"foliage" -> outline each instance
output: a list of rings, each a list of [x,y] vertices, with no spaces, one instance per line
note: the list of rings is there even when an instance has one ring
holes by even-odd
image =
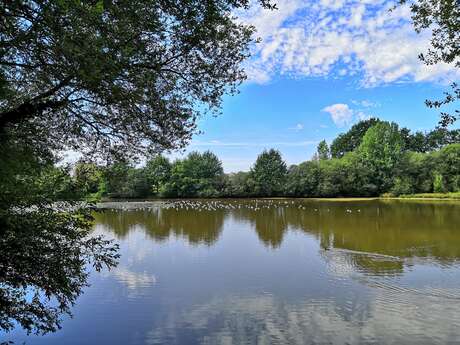
[[[413,134],[406,128],[399,128],[396,124],[377,120],[358,141],[357,135],[367,124],[358,126],[341,136],[334,143],[340,143],[342,148],[354,146],[356,142],[360,142],[360,146],[338,158],[332,158],[327,155],[327,145],[325,141],[320,144],[321,160],[317,153],[314,159],[287,168],[279,152],[275,150],[263,151],[250,171],[224,174],[221,163],[215,155],[209,152],[200,153],[192,152],[184,159],[170,163],[168,159],[162,156],[157,156],[146,162],[145,167],[134,167],[130,163],[121,160],[104,167],[96,167],[93,171],[102,171],[103,178],[98,187],[98,195],[115,198],[178,197],[245,197],[256,196],[265,197],[280,196],[303,197],[354,197],[377,196],[386,193],[393,195],[403,195],[415,193],[430,193],[434,190],[456,192],[460,186],[460,143],[459,130],[436,129],[427,133],[418,132]],[[71,181],[71,185],[81,186],[80,180],[75,173],[76,182]],[[342,140],[347,137],[351,138],[349,144]],[[93,182],[93,189],[98,185]]]
[[[272,149],[266,150],[259,155],[255,163],[251,169],[249,177],[249,183],[255,196],[276,196],[281,194],[284,188],[284,185],[287,173],[287,168],[286,164],[283,160],[279,151]]]
[[[65,145],[96,154],[133,153],[183,147],[194,131],[197,117],[206,108],[214,112],[220,107],[221,99],[225,93],[235,94],[238,86],[246,77],[241,64],[248,56],[254,28],[235,19],[235,10],[249,8],[249,0],[179,1],[135,0],[131,1],[21,1],[2,1],[0,11],[0,129],[30,126],[47,134],[42,136],[31,134],[32,139],[60,149]],[[263,7],[274,8],[268,0],[259,0]]]
[[[171,173],[171,164],[168,159],[161,155],[157,155],[152,159],[147,162],[144,171],[146,175],[147,181],[151,187],[151,191],[154,195],[158,195],[162,186],[169,180]]]
[[[454,144],[442,148],[439,152],[437,168],[439,172],[443,174],[444,178],[445,188],[449,191],[454,191],[452,192],[460,191],[460,144]]]
[[[395,178],[401,181],[409,182],[411,183],[411,187],[410,191],[399,190],[399,193],[392,191],[396,194],[415,193],[427,193],[433,190],[433,173],[436,168],[437,162],[436,153],[424,154],[416,152],[406,152],[402,158],[398,169],[395,173]]]
[[[357,151],[360,158],[368,173],[372,178],[378,187],[378,192],[383,193],[391,188],[393,173],[401,161],[404,144],[397,125],[394,123],[380,122],[367,131]]]
[[[195,152],[190,153],[185,159],[177,161],[172,165],[170,179],[165,184],[162,189],[162,195],[169,197],[215,197],[220,196],[224,185],[222,164],[219,159],[212,153],[207,151],[203,153]]]
[[[447,145],[458,143],[460,142],[460,129],[452,130],[448,130],[444,128],[438,128],[426,134],[425,140],[427,148],[426,152],[431,151],[438,150]]]
[[[239,172],[235,173],[232,173],[225,176],[225,186],[224,195],[230,197],[247,197],[251,195],[251,192],[248,184],[249,176],[249,172]]]
[[[104,175],[106,179],[106,190],[107,196],[117,198],[121,198],[126,197],[124,191],[126,190],[128,175],[129,170],[132,169],[130,163],[125,160],[118,160],[107,166],[104,170]]]
[[[419,59],[428,65],[434,65],[440,63],[444,63],[451,64],[457,68],[460,68],[460,8],[458,0],[399,0],[399,3],[409,3],[411,9],[413,22],[416,30],[419,33],[426,29],[431,29],[431,48],[424,54],[420,54]],[[455,82],[451,84],[451,90],[444,93],[444,99],[438,100],[427,100],[426,105],[431,108],[440,108],[446,105],[460,101],[460,85]],[[452,112],[441,112],[441,125],[446,126],[455,122],[460,117],[460,110],[456,109]]]
[[[323,140],[318,144],[317,149],[317,156],[319,160],[325,160],[330,158],[330,150],[328,145],[326,141],[324,140]]]
[[[354,151],[361,143],[362,139],[369,128],[380,122],[380,119],[372,118],[367,120],[361,121],[351,127],[349,131],[343,134],[341,134],[332,142],[331,147],[331,154],[333,158],[339,158],[344,157],[345,153]]]
[[[446,192],[446,188],[445,188],[442,174],[438,173],[436,173],[434,174],[433,191],[436,193],[444,193]]]
[[[320,173],[319,166],[317,162],[310,161],[308,162],[304,162],[296,166],[296,165],[289,167],[285,189],[286,195],[296,197],[307,196],[313,196],[317,194],[317,187],[319,183]]]
[[[377,196],[385,193],[400,195],[449,191],[454,192],[460,189],[460,168],[459,130],[437,129],[427,133],[418,132],[414,134],[404,128],[400,129],[396,124],[379,121],[368,130],[360,141],[361,145],[351,152],[346,152],[341,158],[315,159],[287,167],[277,150],[264,151],[259,157],[250,172],[224,174],[220,160],[211,152],[192,152],[186,158],[172,163],[165,157],[158,155],[147,161],[144,167],[136,167],[125,160],[118,160],[106,166],[98,166],[92,163],[78,162],[73,170],[73,176],[69,176],[69,168],[55,168],[52,161],[40,169],[42,174],[27,183],[38,183],[53,191],[52,199],[68,200],[81,198],[97,202],[102,197],[116,198],[183,197],[248,197],[252,196],[339,197]],[[326,143],[321,151],[326,153]]]
[[[71,314],[70,308],[87,284],[88,273],[86,265],[91,263],[98,271],[104,266],[111,267],[115,265],[118,257],[117,247],[101,237],[89,237],[91,217],[87,210],[76,209],[71,211],[56,212],[55,208],[45,205],[39,205],[32,209],[18,208],[14,210],[1,210],[0,218],[2,223],[0,241],[0,250],[2,254],[0,258],[0,329],[7,331],[11,330],[17,322],[27,331],[39,334],[55,331],[59,328],[62,314]]]
[[[401,128],[399,131],[404,143],[404,151],[421,152],[429,152],[438,150],[444,146],[460,141],[460,130],[449,130],[445,128],[438,128],[426,133],[420,132],[420,131],[413,133],[407,128]],[[351,127],[350,130],[345,133],[341,134],[332,142],[330,150],[332,158],[342,158],[347,152],[351,152],[357,149],[361,143],[364,136],[368,129],[381,122],[379,119],[371,118],[371,119],[361,121]]]
[[[394,181],[393,186],[391,189],[391,194],[397,196],[404,194],[409,194],[413,193],[413,188],[412,181],[407,177],[396,177]]]
[[[74,179],[78,190],[90,201],[96,201],[100,200],[102,196],[106,193],[106,186],[104,176],[104,171],[94,163],[86,163],[82,161],[76,163],[74,170]]]
[[[127,172],[126,181],[121,191],[122,197],[127,198],[145,198],[151,195],[151,186],[148,182],[148,180],[143,169],[130,168]]]
[[[317,192],[318,196],[323,197],[331,197],[341,195],[343,195],[342,190],[344,183],[343,183],[345,176],[346,172],[343,168],[342,162],[338,159],[333,159],[326,161],[320,161],[319,165],[319,169],[320,177]]]
[[[113,267],[118,257],[117,247],[108,241],[96,236],[90,237],[91,223],[90,210],[75,202],[57,203],[57,200],[66,200],[80,196],[75,183],[66,169],[53,167],[55,161],[51,152],[36,146],[30,146],[10,135],[3,134],[0,139],[0,173],[2,177],[0,181],[0,221],[0,268],[0,331],[10,331],[17,323],[27,331],[40,334],[54,331],[59,327],[63,314],[70,314],[70,309],[87,283],[88,269],[87,265],[92,265],[98,270],[104,266]]]

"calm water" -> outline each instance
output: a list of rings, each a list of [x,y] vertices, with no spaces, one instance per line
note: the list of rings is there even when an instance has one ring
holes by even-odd
[[[61,331],[44,337],[25,337],[18,332],[9,335],[16,341],[26,340],[28,344],[343,344],[460,344],[460,203],[437,202],[359,201],[348,202],[264,200],[236,201],[154,203],[143,209],[148,204],[111,204],[114,208],[97,215],[95,231],[116,239],[121,245],[121,263],[114,271],[91,274],[91,285],[73,309],[74,318],[66,320]]]

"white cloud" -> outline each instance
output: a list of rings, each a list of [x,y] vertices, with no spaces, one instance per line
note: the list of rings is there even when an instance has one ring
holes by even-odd
[[[426,66],[419,61],[418,54],[425,51],[429,45],[429,32],[415,33],[410,18],[410,9],[406,6],[400,6],[390,12],[394,2],[390,0],[285,0],[278,5],[279,11],[269,11],[256,8],[240,20],[253,25],[258,29],[257,35],[263,39],[262,43],[256,45],[247,70],[251,80],[260,83],[267,83],[274,75],[281,74],[295,77],[316,76],[359,76],[362,85],[369,87],[381,84],[399,82],[440,81],[450,79],[460,79],[460,72],[451,66],[441,64],[434,66]]]
[[[288,128],[291,130],[297,131],[300,131],[304,129],[304,125],[300,123],[297,124],[293,127]]]
[[[351,103],[357,106],[359,106],[365,108],[372,108],[379,107],[380,105],[379,103],[368,100],[364,99],[366,100],[352,100]]]
[[[340,104],[336,104],[325,107],[322,111],[325,112],[329,113],[333,121],[338,127],[342,127],[347,125],[351,123],[353,120],[354,111],[346,104],[344,104],[338,103]]]
[[[366,120],[374,116],[374,115],[367,113],[367,111],[357,109],[353,109],[347,104],[338,103],[326,107],[321,111],[328,113],[331,117],[332,121],[339,127],[343,127],[348,125],[354,122],[359,121]],[[353,104],[360,106],[367,107],[367,108],[376,106],[376,104],[365,100],[366,101],[352,101]]]

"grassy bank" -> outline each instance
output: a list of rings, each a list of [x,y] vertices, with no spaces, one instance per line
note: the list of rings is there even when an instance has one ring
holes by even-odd
[[[411,194],[403,195],[399,196],[399,198],[406,199],[439,199],[456,200],[460,200],[460,192],[450,192],[448,193],[429,193]]]
[[[407,194],[403,194],[397,197],[395,197],[391,195],[386,195],[382,196],[382,199],[413,199],[434,200],[460,200],[460,192],[451,192],[447,193],[427,193]]]

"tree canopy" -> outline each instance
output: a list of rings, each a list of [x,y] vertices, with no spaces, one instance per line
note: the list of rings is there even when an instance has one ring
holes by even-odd
[[[363,166],[368,166],[367,170],[373,181],[379,188],[380,193],[387,191],[391,188],[392,180],[394,171],[401,159],[403,153],[404,143],[398,127],[395,123],[381,122],[370,128],[366,133],[357,151],[361,158]]]
[[[224,93],[236,93],[238,85],[246,78],[241,63],[248,56],[254,28],[240,23],[235,18],[231,11],[249,8],[249,0],[177,1],[136,0],[132,1],[75,1],[71,0],[49,1],[21,1],[3,1],[0,8],[0,129],[21,127],[20,135],[30,134],[35,141],[45,141],[48,146],[83,150],[89,153],[110,154],[122,151],[126,154],[183,147],[194,131],[196,119],[203,110],[217,111]],[[261,0],[262,7],[273,8],[269,0]]]
[[[362,139],[369,128],[380,122],[380,120],[373,118],[367,120],[361,121],[351,127],[349,131],[343,134],[341,134],[332,142],[331,147],[331,153],[332,157],[337,158],[344,157],[345,153],[350,152],[356,149],[361,143]]]
[[[404,127],[399,129],[400,134],[404,144],[402,149],[406,151],[420,152],[422,153],[434,151],[439,149],[446,145],[460,142],[460,130],[457,129],[451,130],[444,128],[437,128],[427,133],[420,132],[420,131],[413,133],[407,128]],[[346,132],[341,134],[336,138],[333,141],[330,148],[332,158],[342,158],[347,152],[351,152],[358,148],[362,141],[368,129],[384,121],[374,118],[366,120],[363,120],[354,125]]]
[[[452,64],[456,68],[460,68],[460,8],[458,0],[399,0],[400,4],[410,3],[415,31],[420,32],[427,29],[431,29],[431,46],[426,53],[420,54],[419,59],[428,65],[432,65],[440,63]],[[440,108],[446,105],[460,101],[460,85],[454,81],[451,85],[451,90],[444,93],[445,98],[438,100],[426,100],[427,107],[436,108]],[[444,126],[454,123],[460,116],[460,110],[456,108],[453,112],[441,111],[441,124]]]
[[[283,191],[287,170],[286,164],[283,160],[280,152],[274,149],[270,149],[263,152],[258,156],[250,172],[250,181],[253,185],[254,194],[258,196],[274,196],[278,195]]]
[[[316,154],[319,160],[329,159],[330,157],[330,150],[328,145],[326,141],[324,140],[323,140],[318,144],[317,148],[317,152]]]
[[[162,155],[158,155],[148,161],[147,161],[145,169],[144,169],[147,176],[147,179],[152,188],[151,192],[156,194],[160,192],[160,187],[168,181],[170,177],[171,171],[171,164],[169,160]]]
[[[173,163],[169,179],[165,182],[162,189],[160,189],[160,194],[169,197],[218,197],[223,185],[223,171],[222,164],[216,155],[209,151],[203,153],[191,152],[184,160],[179,160]]]

